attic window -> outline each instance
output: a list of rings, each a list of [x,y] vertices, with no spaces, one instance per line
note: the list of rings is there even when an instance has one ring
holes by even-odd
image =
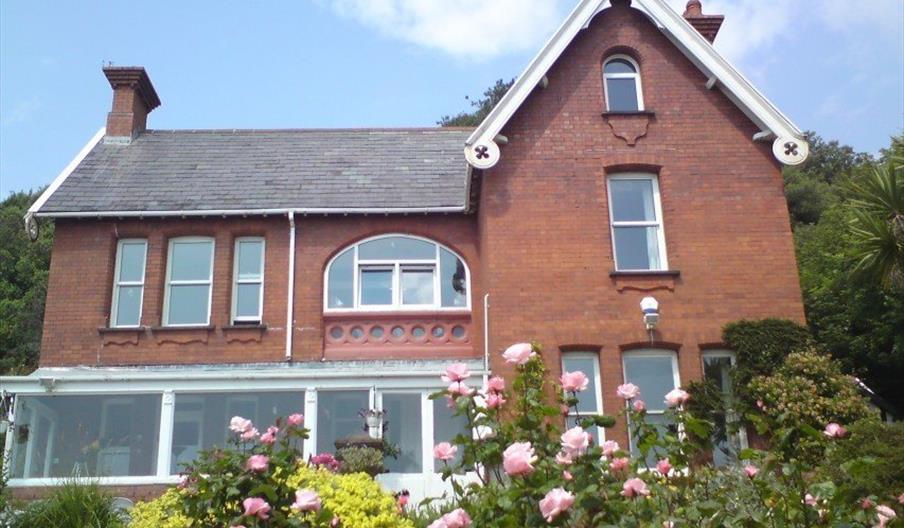
[[[644,110],[639,69],[636,61],[625,55],[613,55],[606,60],[603,67],[603,80],[607,111],[612,112],[636,112]]]

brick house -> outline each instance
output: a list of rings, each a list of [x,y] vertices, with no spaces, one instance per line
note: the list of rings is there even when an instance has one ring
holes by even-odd
[[[9,426],[5,448],[12,486],[23,497],[76,471],[139,497],[178,480],[179,467],[203,449],[224,441],[228,417],[239,414],[261,423],[301,410],[312,433],[304,453],[332,452],[335,439],[361,429],[360,409],[386,409],[388,438],[403,450],[380,480],[421,496],[443,490],[430,453],[434,444],[455,435],[463,426],[426,395],[443,387],[438,374],[451,360],[466,361],[478,376],[513,374],[498,353],[514,341],[537,340],[552,373],[581,369],[593,380],[579,403],[585,413],[618,413],[615,387],[628,380],[642,387],[653,421],[663,421],[659,394],[704,375],[719,378],[734,359],[720,341],[723,324],[743,318],[781,317],[804,321],[781,173],[782,164],[802,163],[808,148],[801,132],[711,47],[723,17],[702,14],[699,1],[691,0],[683,17],[658,0],[582,0],[493,111],[476,129],[444,128],[320,130],[147,130],[147,115],[161,103],[143,67],[105,67],[114,94],[106,128],[99,131],[30,209],[26,227],[53,220],[55,229],[40,368],[29,376],[0,378]],[[648,329],[639,305],[648,296],[658,301],[659,323]],[[724,438],[716,462],[725,461],[744,438]],[[625,422],[604,433],[630,446]]]

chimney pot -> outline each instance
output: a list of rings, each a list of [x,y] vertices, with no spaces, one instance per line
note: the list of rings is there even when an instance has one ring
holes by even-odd
[[[105,142],[127,144],[139,134],[146,129],[147,115],[161,104],[160,100],[144,68],[135,66],[124,67],[106,66],[103,71],[113,90],[113,99],[112,108],[108,115]]]
[[[724,15],[704,15],[702,11],[702,2],[699,0],[689,0],[686,5],[686,9],[683,16],[695,29],[711,43],[714,41],[724,20]]]

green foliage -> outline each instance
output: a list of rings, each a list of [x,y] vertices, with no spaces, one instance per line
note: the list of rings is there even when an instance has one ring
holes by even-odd
[[[743,320],[727,324],[723,329],[723,339],[728,348],[735,352],[737,363],[734,374],[735,387],[745,387],[754,376],[772,374],[784,361],[787,356],[793,352],[803,350],[812,346],[812,338],[808,329],[792,321],[780,319],[769,318],[755,321]]]
[[[384,471],[384,456],[382,451],[370,447],[354,446],[349,447],[344,447],[337,450],[337,458],[341,461],[340,472],[345,474],[352,473],[365,473],[371,476],[374,476]]]
[[[483,120],[503,97],[514,83],[514,79],[507,81],[499,78],[494,85],[486,90],[481,98],[470,102],[471,106],[475,108],[472,112],[462,112],[454,116],[444,116],[436,123],[443,127],[458,126],[473,127],[479,125]],[[470,99],[467,95],[465,98]]]
[[[876,496],[884,500],[893,500],[904,490],[904,422],[889,424],[873,419],[864,419],[854,423],[848,428],[849,440],[828,451],[825,463],[820,468],[821,477],[834,482],[838,488],[838,493],[849,501],[855,501],[863,497]]]
[[[45,499],[32,502],[20,513],[13,516],[9,522],[9,528],[34,528],[43,527],[66,528],[122,528],[126,526],[124,515],[113,506],[113,497],[101,490],[98,485],[81,483],[74,481],[66,481]]]
[[[190,521],[181,511],[182,496],[179,490],[175,488],[170,488],[162,496],[150,501],[136,503],[130,512],[130,519],[129,528],[186,528],[190,527]]]
[[[24,230],[23,218],[28,208],[39,196],[40,191],[12,193],[0,203],[0,281],[0,374],[27,374],[36,367],[40,348],[45,300],[53,235],[53,224],[43,221],[37,242],[31,242]]]

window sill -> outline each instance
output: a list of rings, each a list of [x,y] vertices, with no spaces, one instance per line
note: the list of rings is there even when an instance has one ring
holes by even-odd
[[[115,345],[137,345],[140,335],[149,328],[145,326],[139,326],[137,327],[98,327],[97,330],[102,342],[102,346]]]
[[[605,111],[600,114],[604,117],[619,116],[640,116],[655,117],[655,112],[648,110],[643,110],[641,111]]]
[[[655,113],[651,111],[621,112],[607,112],[601,114],[603,118],[610,128],[613,135],[623,140],[628,145],[633,147],[639,139],[643,138],[647,134],[650,122],[655,118]]]
[[[614,278],[621,277],[680,277],[680,270],[624,270],[626,271],[612,270],[609,275]]]
[[[680,270],[652,270],[622,271],[612,270],[609,275],[616,286],[617,291],[620,292],[627,290],[643,292],[651,292],[657,290],[663,290],[674,291],[676,286],[680,281]]]
[[[221,327],[227,343],[237,342],[242,343],[260,342],[267,329],[267,325],[263,323],[249,323],[245,324],[234,324]]]
[[[212,325],[200,325],[196,326],[159,326],[151,327],[150,329],[156,340],[157,344],[171,343],[174,344],[186,344],[196,342],[207,343],[211,332],[216,328]]]

